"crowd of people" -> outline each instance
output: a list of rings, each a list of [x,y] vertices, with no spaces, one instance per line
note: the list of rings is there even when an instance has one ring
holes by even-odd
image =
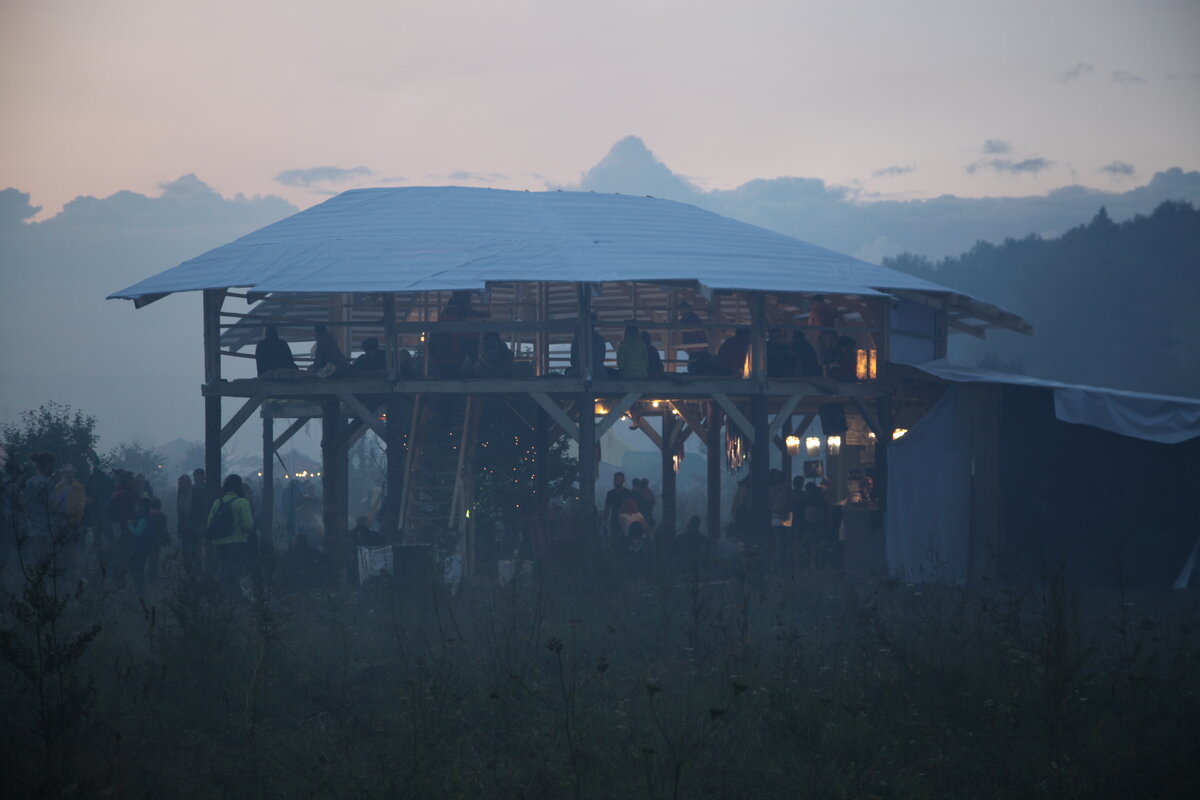
[[[857,341],[840,331],[841,321],[835,305],[819,295],[811,300],[807,321],[813,339],[801,328],[792,329],[789,337],[782,327],[770,328],[766,345],[766,366],[768,377],[825,377],[848,383],[857,380]],[[396,373],[403,378],[501,378],[515,376],[514,353],[497,332],[434,331],[427,338],[427,358],[424,365],[406,348],[396,349]],[[283,381],[313,375],[324,378],[370,377],[386,372],[386,354],[375,336],[360,341],[361,354],[350,360],[326,325],[315,325],[310,366],[300,369],[288,344],[280,338],[277,327],[268,325],[254,352],[258,377]],[[750,328],[740,326],[711,353],[703,322],[685,301],[676,307],[676,322],[683,324],[694,323],[699,328],[679,333],[679,345],[688,355],[685,368],[687,375],[742,376],[746,373],[752,338]],[[650,334],[632,320],[625,323],[623,336],[613,347],[616,367],[608,366],[609,341],[593,327],[591,343],[591,376],[595,378],[646,379],[665,374],[663,353],[656,347]],[[487,313],[473,308],[470,291],[454,291],[438,315],[439,322],[463,322],[489,318]],[[571,340],[566,376],[582,375],[582,350],[577,333]]]

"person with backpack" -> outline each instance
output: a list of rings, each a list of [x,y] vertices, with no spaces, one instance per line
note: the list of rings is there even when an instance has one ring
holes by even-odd
[[[241,579],[248,572],[255,521],[249,500],[244,495],[242,478],[235,474],[228,475],[222,485],[222,497],[212,503],[207,520],[206,535],[210,550],[215,557],[218,578],[228,598],[234,601],[242,596]]]

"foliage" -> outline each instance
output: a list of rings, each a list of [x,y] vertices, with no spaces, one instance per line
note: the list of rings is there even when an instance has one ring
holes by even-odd
[[[439,584],[284,592],[278,587],[254,605],[229,606],[199,583],[181,579],[169,585],[158,607],[142,607],[121,595],[65,611],[61,624],[85,631],[89,613],[100,612],[104,631],[75,665],[95,694],[76,723],[78,746],[55,766],[58,784],[116,796],[499,797],[1055,797],[1188,796],[1196,783],[1200,656],[1194,595],[1076,594],[1055,575],[1030,587],[935,587],[900,583],[848,584],[825,575],[772,576],[750,561],[712,581],[692,579],[646,583],[611,580],[599,561],[580,574],[545,572],[535,580],[450,594]],[[25,736],[37,718],[36,703],[7,672],[1,672],[0,766],[14,786],[46,785],[40,747]]]
[[[165,456],[137,440],[120,444],[107,453],[106,458],[112,468],[123,469],[135,474],[143,474],[156,491],[163,489],[167,482]]]
[[[95,417],[66,405],[51,401],[36,409],[22,412],[19,423],[0,426],[0,439],[10,459],[16,458],[21,462],[26,461],[32,453],[42,451],[54,453],[59,465],[72,463],[81,473],[85,473],[86,467],[97,459],[95,448],[98,441]]]
[[[934,262],[918,255],[906,254],[884,260],[884,265],[946,285],[999,305],[1026,318],[1036,328],[1033,337],[990,333],[987,341],[955,341],[956,355],[976,363],[990,355],[993,363],[1018,365],[1018,370],[1032,375],[1090,384],[1200,397],[1200,316],[1195,312],[1200,305],[1200,210],[1185,202],[1164,202],[1148,216],[1139,215],[1123,223],[1114,223],[1103,207],[1091,221],[1050,239],[1035,235],[994,244],[982,242],[963,255]]]
[[[477,476],[477,504],[484,518],[511,520],[529,513],[534,506],[536,478],[536,443],[533,426],[540,410],[530,397],[511,397],[512,405],[499,398],[487,398],[480,420],[478,445],[475,452]],[[573,494],[572,485],[577,477],[577,460],[568,454],[567,437],[558,437],[547,453],[548,491],[551,498],[563,499]]]

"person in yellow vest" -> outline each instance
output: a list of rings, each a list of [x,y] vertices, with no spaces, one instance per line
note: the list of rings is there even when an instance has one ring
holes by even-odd
[[[207,520],[207,536],[210,552],[215,555],[218,577],[229,600],[236,600],[242,598],[241,580],[248,572],[255,531],[255,521],[249,500],[245,496],[242,480],[237,474],[228,475],[222,485],[222,497],[212,503]]]

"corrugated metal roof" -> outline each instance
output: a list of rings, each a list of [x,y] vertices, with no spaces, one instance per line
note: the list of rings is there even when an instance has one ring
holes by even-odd
[[[243,287],[259,292],[394,292],[478,289],[493,281],[695,281],[706,289],[874,295],[893,290],[951,293],[946,287],[682,203],[647,197],[571,192],[527,192],[455,187],[408,187],[352,190],[112,294],[111,298],[135,299],[182,291]]]

